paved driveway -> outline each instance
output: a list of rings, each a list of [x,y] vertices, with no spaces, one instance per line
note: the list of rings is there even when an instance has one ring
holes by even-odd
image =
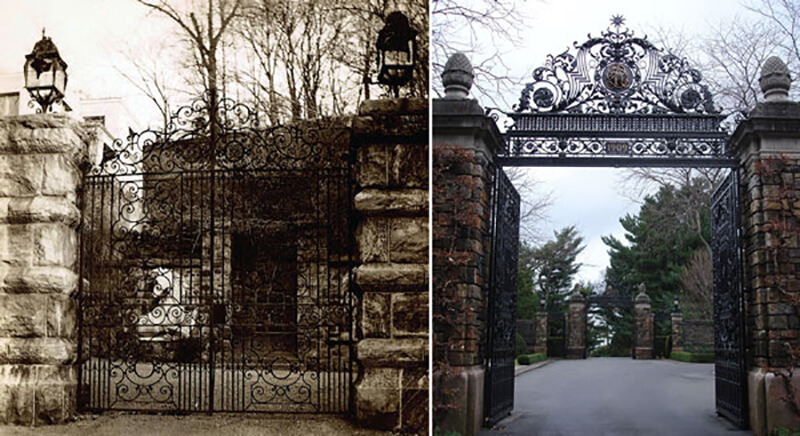
[[[666,360],[643,361],[626,358],[593,358],[586,360],[567,360],[557,361],[517,377],[515,388],[515,408],[511,416],[503,420],[493,429],[486,429],[479,434],[485,436],[510,435],[540,436],[562,435],[566,436],[581,435],[709,435],[752,435],[750,431],[740,431],[715,415],[713,365],[680,363]]]

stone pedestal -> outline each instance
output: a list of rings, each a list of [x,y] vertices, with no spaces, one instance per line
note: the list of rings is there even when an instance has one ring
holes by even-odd
[[[566,332],[567,336],[566,341],[566,358],[571,359],[586,359],[586,309],[585,298],[579,293],[575,292],[568,298],[568,307]]]
[[[548,320],[546,311],[540,311],[536,313],[536,336],[534,348],[534,353],[538,353],[547,354],[547,324]]]
[[[434,343],[434,426],[465,436],[475,435],[484,421],[484,362],[489,258],[491,243],[489,236],[490,216],[491,170],[494,163],[495,150],[503,144],[502,137],[493,121],[485,113],[475,100],[459,99],[433,100],[433,147],[434,163],[433,204],[434,326],[435,330]]]
[[[357,420],[370,427],[407,432],[423,432],[428,427],[428,238],[428,107],[426,99],[389,99],[363,102],[353,124],[352,143],[358,148],[356,165],[358,189],[355,198],[355,207],[359,215],[356,239],[361,265],[355,269],[355,281],[362,294],[360,308],[360,330],[362,337],[356,346],[357,359],[363,369],[355,385],[355,408]]]
[[[633,359],[654,359],[654,314],[651,313],[651,301],[649,296],[643,290],[635,297],[634,304],[634,335],[632,355]]]
[[[800,186],[800,104],[788,100],[786,91],[790,83],[788,71],[781,61],[771,57],[762,72],[762,88],[767,96],[766,101],[757,105],[748,118],[739,124],[730,141],[740,163],[739,182],[741,201],[743,237],[745,306],[749,372],[748,381],[749,424],[757,435],[766,435],[778,428],[800,428],[800,417],[784,399],[787,389],[793,390],[796,398],[800,388],[796,361],[789,353],[789,349],[800,350],[800,324],[796,312],[800,265],[800,240],[797,236],[800,225],[800,204],[796,200]],[[789,367],[793,367],[794,375],[789,376]],[[779,87],[772,82],[781,82]]]
[[[682,312],[678,311],[673,311],[671,315],[671,328],[672,346],[671,351],[677,351],[679,352],[684,351],[684,336],[683,317]]]
[[[77,198],[82,175],[81,168],[86,162],[88,137],[75,120],[63,115],[41,115],[0,118],[0,424],[36,425],[61,423],[72,418],[76,408],[77,379],[76,372],[76,295],[78,287],[78,238],[76,229],[80,219]]]

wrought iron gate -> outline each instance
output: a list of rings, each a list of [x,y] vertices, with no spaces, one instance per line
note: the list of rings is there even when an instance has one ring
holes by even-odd
[[[319,122],[277,127],[261,127],[256,113],[242,105],[223,99],[214,112],[202,99],[178,111],[164,130],[147,130],[105,147],[101,160],[84,182],[81,258],[79,365],[79,400],[82,408],[92,410],[114,409],[179,412],[214,411],[349,412],[354,371],[351,356],[353,294],[349,290],[352,265],[351,179],[352,153],[348,140],[337,140],[336,129]]]
[[[748,422],[747,383],[746,379],[747,373],[745,357],[744,302],[741,265],[742,261],[740,238],[740,221],[737,171],[733,169],[713,195],[712,202],[712,232],[715,344],[715,374],[716,408],[718,413],[742,428],[747,428]]]
[[[492,426],[498,421],[508,415],[513,408],[514,388],[516,318],[520,199],[519,195],[502,169],[497,168],[492,195],[492,216],[491,220],[492,244],[488,302],[488,344],[485,392],[485,418],[487,426]]]

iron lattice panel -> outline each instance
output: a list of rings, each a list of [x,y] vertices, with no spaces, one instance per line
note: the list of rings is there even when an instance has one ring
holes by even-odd
[[[259,130],[255,122],[219,123],[212,142],[204,116],[206,108],[195,105],[179,110],[178,117],[199,116],[194,123],[186,122],[165,132],[147,131],[115,143],[84,183],[79,331],[79,401],[82,409],[175,412],[287,412],[348,413],[351,409],[350,391],[355,376],[351,350],[353,294],[350,289],[352,262],[352,181],[349,145],[329,144],[328,156],[321,160],[320,132],[280,128]],[[296,133],[278,138],[276,131]]]
[[[738,181],[736,170],[732,170],[714,194],[712,200],[712,235],[715,347],[715,395],[717,412],[742,428],[748,427],[747,376],[744,320],[743,322],[744,301],[741,265]]]
[[[502,169],[497,169],[494,183],[492,215],[492,252],[488,300],[489,345],[485,389],[486,394],[485,417],[487,426],[491,426],[509,414],[513,408],[514,396],[514,386],[517,286],[520,199],[519,195]]]

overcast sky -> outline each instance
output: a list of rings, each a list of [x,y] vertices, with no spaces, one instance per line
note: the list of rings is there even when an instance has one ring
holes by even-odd
[[[573,46],[573,42],[583,43],[589,34],[597,36],[609,26],[612,15],[620,14],[625,17],[627,27],[640,36],[648,34],[647,30],[659,27],[679,30],[689,34],[702,35],[708,25],[728,21],[736,14],[748,14],[738,0],[605,0],[601,1],[581,0],[553,0],[541,2],[528,0],[520,3],[527,18],[522,30],[522,45],[518,47],[493,47],[504,53],[503,58],[511,76],[521,78],[519,86],[504,98],[510,104],[505,110],[510,111],[525,83],[530,82],[533,69],[543,65],[548,54],[556,55]],[[629,198],[633,193],[626,193],[626,187],[621,181],[622,170],[602,168],[535,168],[527,170],[531,176],[542,182],[542,189],[552,192],[553,204],[549,211],[549,220],[539,223],[545,235],[552,235],[553,230],[575,224],[586,240],[586,248],[578,260],[585,265],[578,274],[580,280],[596,282],[601,279],[608,264],[607,247],[601,242],[601,236],[611,234],[622,239],[624,232],[618,220],[627,213],[636,214],[640,206]],[[480,103],[491,106],[487,101]]]

